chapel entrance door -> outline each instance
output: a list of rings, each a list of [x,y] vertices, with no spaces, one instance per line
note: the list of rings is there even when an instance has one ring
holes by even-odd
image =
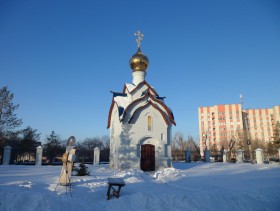
[[[150,144],[145,144],[141,146],[141,170],[146,171],[155,171],[155,146]]]

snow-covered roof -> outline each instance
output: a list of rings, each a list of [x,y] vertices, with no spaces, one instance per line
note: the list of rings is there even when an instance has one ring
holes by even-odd
[[[124,97],[128,95],[125,93],[119,92],[115,92],[111,91],[112,94],[113,92],[113,97],[120,96]]]
[[[118,97],[114,97],[114,101],[116,102],[119,107],[121,107],[126,108],[129,103],[130,103],[128,98],[127,97],[117,96]]]
[[[119,113],[119,117],[122,117],[123,113],[123,112],[129,104],[130,102],[128,98],[129,97],[123,96],[116,96],[115,98],[114,96],[114,101],[115,101],[118,107]]]
[[[168,125],[169,121],[173,124],[176,125],[173,114],[167,106],[165,105],[164,100],[165,97],[160,97],[154,89],[145,81],[144,81],[135,86],[134,84],[126,83],[123,89],[123,93],[117,92],[112,92],[113,94],[113,98],[110,109],[108,117],[108,121],[107,128],[109,128],[111,124],[111,116],[113,109],[114,105],[117,104],[118,114],[119,114],[120,122],[124,120],[127,114],[132,107],[137,105],[139,101],[147,101],[149,97],[151,101],[150,105],[159,110],[162,114],[163,112],[167,115],[168,119],[170,119],[168,121],[165,117],[165,115],[163,115],[165,120]],[[133,93],[144,89],[141,89],[142,85],[147,87],[144,92],[143,90],[141,96],[136,99],[132,99],[130,95],[133,95]],[[136,110],[140,112],[140,111],[144,109],[146,107],[141,106],[140,109],[136,108]]]
[[[164,100],[166,97],[155,96],[155,98],[162,101],[163,103],[164,101]]]
[[[169,106],[168,109],[169,109],[173,119],[175,120],[173,112],[171,108]]]
[[[125,83],[126,87],[130,93],[136,86],[134,84],[126,83],[126,85]]]

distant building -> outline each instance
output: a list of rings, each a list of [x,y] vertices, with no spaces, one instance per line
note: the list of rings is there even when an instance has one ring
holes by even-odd
[[[247,121],[248,129],[250,136],[252,140],[262,140],[266,142],[271,141],[273,136],[273,132],[276,122],[279,121],[280,123],[280,106],[275,106],[269,109],[249,109],[245,110],[245,112],[247,116]]]
[[[198,108],[199,120],[200,151],[202,155],[206,145],[208,149],[215,144],[219,150],[222,146],[226,146],[228,142],[232,139],[237,139],[246,141],[248,139],[252,141],[259,140],[264,142],[268,142],[272,140],[274,127],[277,121],[280,121],[280,106],[275,106],[271,108],[257,109],[250,109],[242,110],[241,104],[227,104],[223,105],[218,105]]]
[[[130,60],[130,64],[132,71],[133,80],[132,84],[125,84],[122,92],[112,92],[113,96],[108,118],[108,123],[107,128],[110,128],[110,167],[118,169],[131,168],[139,168],[145,171],[152,171],[171,166],[171,145],[172,133],[171,135],[172,124],[175,124],[173,113],[169,107],[167,107],[164,101],[164,97],[160,97],[153,87],[152,87],[145,81],[146,71],[148,64],[148,58],[141,52],[139,42],[138,45],[138,52],[132,56]]]

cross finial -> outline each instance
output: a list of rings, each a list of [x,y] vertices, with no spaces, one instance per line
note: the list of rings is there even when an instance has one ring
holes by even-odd
[[[138,32],[134,33],[135,34],[133,35],[137,37],[136,41],[138,45],[138,48],[140,48],[141,42],[144,36],[140,31],[136,31]]]

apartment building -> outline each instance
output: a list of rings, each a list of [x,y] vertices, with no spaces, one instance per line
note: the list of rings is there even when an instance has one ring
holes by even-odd
[[[200,150],[202,155],[204,150],[206,146],[208,149],[214,144],[220,149],[228,144],[231,139],[238,140],[244,140],[249,139],[252,141],[256,140],[260,140],[266,142],[271,141],[272,139],[274,127],[277,121],[280,121],[280,106],[275,106],[271,108],[259,109],[249,109],[243,110],[241,104],[227,104],[223,105],[217,105],[205,107],[198,107],[199,122]]]
[[[279,121],[280,123],[280,106],[275,106],[271,108],[259,109],[250,109],[244,110],[245,115],[244,116],[244,121],[247,125],[246,126],[248,133],[249,136],[251,140],[260,140],[266,142],[268,142],[272,140],[274,128],[277,121]]]

